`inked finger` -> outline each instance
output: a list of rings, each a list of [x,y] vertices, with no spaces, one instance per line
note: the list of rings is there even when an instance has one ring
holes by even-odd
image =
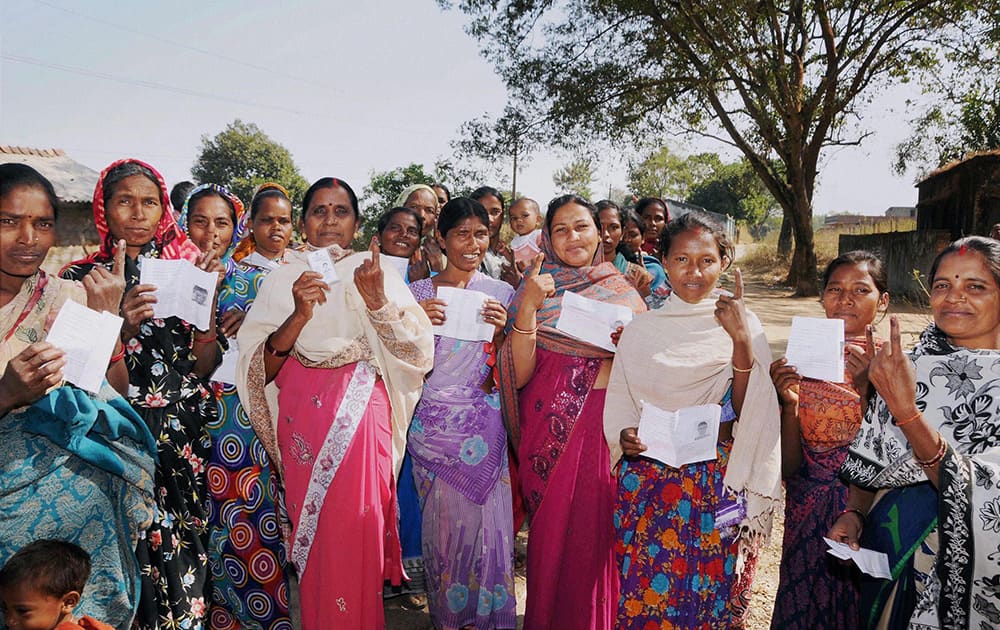
[[[899,319],[895,314],[890,317],[890,341],[892,353],[894,355],[898,355],[902,353]]]
[[[737,300],[741,300],[743,297],[744,289],[742,273],[740,268],[736,268],[734,272],[735,280],[735,285],[733,299]]]

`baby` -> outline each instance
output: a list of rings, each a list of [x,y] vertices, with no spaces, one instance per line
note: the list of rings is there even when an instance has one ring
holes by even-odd
[[[537,254],[541,251],[540,208],[537,202],[529,198],[520,198],[511,205],[508,211],[511,229],[517,234],[511,241],[510,246],[514,256],[514,261],[519,271],[525,271]]]
[[[0,571],[0,604],[8,630],[115,630],[110,626],[86,615],[75,621],[72,613],[79,603],[91,570],[90,556],[75,544],[57,540],[38,540],[25,546],[10,558]]]

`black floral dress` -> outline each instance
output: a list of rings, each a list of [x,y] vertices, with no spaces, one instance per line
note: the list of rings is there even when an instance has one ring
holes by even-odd
[[[141,596],[134,628],[199,630],[206,626],[208,585],[207,548],[207,494],[205,470],[210,451],[210,437],[204,426],[217,418],[218,410],[207,380],[194,375],[194,327],[177,317],[144,320],[137,336],[126,341],[126,363],[129,375],[128,400],[148,425],[158,443],[158,463],[155,476],[155,512],[152,526],[140,535],[136,551],[141,571]],[[139,283],[139,261],[126,257],[126,291]],[[81,280],[92,269],[92,263],[70,265],[61,273],[66,279]],[[151,243],[140,252],[139,259],[159,256],[155,245]],[[96,263],[111,269],[109,262]],[[221,352],[217,352],[217,362],[221,360]]]

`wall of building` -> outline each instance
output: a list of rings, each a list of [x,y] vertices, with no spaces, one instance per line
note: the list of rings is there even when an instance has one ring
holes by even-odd
[[[857,235],[853,234],[841,234],[839,240],[838,252],[842,254],[848,251],[863,249],[875,252],[885,263],[888,276],[890,295],[926,301],[925,288],[929,288],[927,276],[934,258],[951,242],[950,230],[919,230],[915,231]],[[920,281],[915,276],[915,272],[919,272]]]

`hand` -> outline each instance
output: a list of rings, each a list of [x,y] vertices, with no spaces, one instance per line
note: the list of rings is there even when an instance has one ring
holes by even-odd
[[[482,317],[484,322],[495,325],[496,331],[496,335],[504,330],[507,320],[507,312],[505,307],[497,300],[491,298],[485,301],[482,311]]]
[[[544,253],[539,253],[535,258],[531,267],[523,279],[525,285],[525,304],[537,311],[543,305],[546,298],[555,294],[555,285],[553,277],[549,274],[539,274],[544,260]]]
[[[354,281],[369,311],[376,311],[389,302],[384,293],[384,275],[380,265],[380,255],[377,249],[370,247],[371,259],[363,262],[354,272]]]
[[[614,346],[618,346],[619,341],[624,328],[624,326],[618,326],[610,335],[611,340]]]
[[[743,281],[740,269],[736,269],[734,274],[735,278],[735,286],[733,296],[720,295],[716,303],[715,318],[731,338],[736,342],[749,340],[749,334],[745,307],[743,301]]]
[[[630,266],[627,271],[626,277],[643,299],[652,293],[651,285],[653,280],[653,276],[643,268],[636,266]]]
[[[637,456],[648,449],[639,439],[637,435],[638,428],[634,427],[630,427],[622,430],[620,434],[620,444],[624,455],[631,457]]]
[[[438,273],[444,270],[446,257],[438,241],[434,236],[430,236],[426,240],[424,244],[420,249],[422,257],[426,259],[426,265],[430,271]]]
[[[439,298],[431,298],[418,302],[418,303],[424,310],[430,320],[432,325],[442,325],[445,321],[445,315],[446,305],[445,301]]]
[[[418,247],[410,258],[408,266],[408,280],[412,282],[430,277],[430,268],[424,261],[422,249]]]
[[[863,526],[861,518],[857,513],[851,512],[844,512],[838,516],[832,525],[827,535],[831,540],[847,544],[853,549],[860,549],[860,545],[859,541]]]
[[[516,288],[519,286],[522,281],[522,274],[514,263],[508,261],[504,261],[501,266],[500,280],[505,282]]]
[[[196,267],[204,271],[215,272],[218,274],[215,290],[217,291],[225,277],[226,273],[225,267],[213,251],[201,253],[195,263]]]
[[[156,286],[151,284],[137,284],[125,293],[121,306],[121,315],[124,320],[122,332],[122,339],[129,339],[135,337],[138,333],[140,324],[154,316],[153,306],[157,301],[155,294]]]
[[[113,267],[111,273],[101,265],[95,265],[89,273],[83,279],[82,283],[87,295],[87,307],[99,312],[104,311],[114,314],[119,312],[126,285],[125,276],[124,276],[126,244],[124,240],[119,240],[115,251]]]
[[[325,303],[327,299],[326,293],[329,289],[329,285],[323,281],[323,276],[317,272],[305,271],[296,279],[292,286],[292,293],[294,304],[294,314],[306,321],[311,319],[315,305]]]
[[[846,345],[847,355],[845,361],[846,368],[851,377],[853,386],[863,395],[866,393],[869,382],[869,370],[871,361],[875,355],[873,335],[873,327],[869,324],[866,328],[866,343],[864,349],[852,344]]]
[[[787,365],[787,359],[783,357],[771,363],[770,368],[770,374],[779,398],[782,404],[787,406],[792,405],[798,406],[799,401],[799,386],[801,381],[801,377],[794,366]]]
[[[246,316],[246,312],[240,309],[234,307],[225,312],[221,319],[221,331],[227,338],[234,338],[242,324]]]
[[[66,364],[65,354],[62,349],[44,341],[31,344],[10,360],[0,380],[0,411],[5,412],[32,403],[42,397],[48,389],[60,383],[63,379],[61,368]]]
[[[916,405],[916,393],[915,370],[912,363],[902,350],[899,321],[897,315],[891,315],[890,320],[890,344],[884,344],[871,360],[868,372],[869,380],[885,401],[889,412],[897,419],[909,418],[918,412]]]

